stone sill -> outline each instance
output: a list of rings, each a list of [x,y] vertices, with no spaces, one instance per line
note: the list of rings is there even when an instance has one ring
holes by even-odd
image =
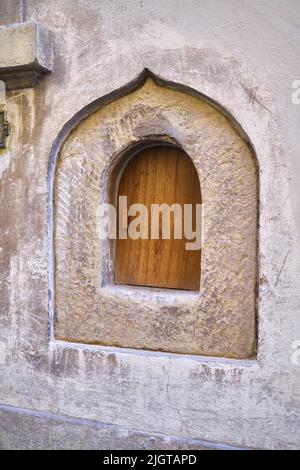
[[[224,369],[228,368],[239,369],[251,368],[252,369],[260,369],[261,365],[257,357],[247,359],[229,358],[217,356],[209,356],[190,354],[185,354],[161,351],[148,350],[144,349],[136,349],[114,346],[110,346],[76,342],[57,339],[52,336],[49,343],[49,348],[52,354],[57,351],[65,349],[73,349],[77,350],[98,352],[102,355],[119,354],[123,354],[129,356],[149,357],[173,360],[181,360],[203,364],[206,364],[210,367]]]
[[[130,285],[112,284],[108,284],[100,288],[101,294],[107,297],[115,298],[118,297],[124,299],[139,300],[162,304],[160,303],[179,305],[196,304],[199,299],[200,295],[199,291],[195,291],[172,289]]]

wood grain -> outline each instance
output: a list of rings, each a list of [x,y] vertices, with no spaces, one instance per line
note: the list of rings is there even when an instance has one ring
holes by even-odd
[[[127,165],[121,177],[119,185],[118,196],[128,196],[128,208],[131,204],[142,203],[147,207],[149,224],[148,239],[116,239],[116,259],[115,282],[123,284],[181,289],[198,290],[200,282],[200,250],[186,250],[184,234],[182,239],[174,239],[174,218],[171,216],[171,239],[162,239],[161,220],[160,217],[159,239],[150,239],[151,209],[151,204],[166,204],[170,205],[177,203],[181,205],[183,212],[184,204],[193,204],[193,224],[195,229],[195,205],[201,203],[201,197],[199,179],[195,168],[192,162],[185,152],[178,148],[164,145],[159,145],[143,150],[131,159]],[[136,217],[128,217],[127,224]]]

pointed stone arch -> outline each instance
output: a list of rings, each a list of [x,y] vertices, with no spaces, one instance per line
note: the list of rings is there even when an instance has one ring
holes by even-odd
[[[232,116],[213,100],[188,87],[161,79],[146,68],[136,79],[123,87],[95,101],[80,111],[63,127],[52,148],[49,167],[49,253],[50,315],[51,335],[57,339],[103,345],[179,353],[244,358],[255,355],[256,335],[257,236],[258,224],[258,176],[256,156],[249,139]],[[205,242],[202,255],[201,284],[199,293],[168,292],[163,289],[155,290],[121,287],[114,284],[111,274],[111,267],[114,263],[113,252],[109,244],[100,242],[97,236],[95,212],[99,203],[108,200],[110,182],[118,164],[131,147],[139,142],[157,140],[174,142],[186,151],[192,159],[199,174],[205,211]]]

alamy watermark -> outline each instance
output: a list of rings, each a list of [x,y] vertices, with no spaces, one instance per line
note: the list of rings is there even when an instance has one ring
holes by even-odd
[[[171,205],[166,204],[151,204],[150,210],[145,204],[137,203],[128,206],[127,196],[119,196],[118,201],[118,208],[109,203],[104,203],[99,205],[96,215],[97,221],[97,231],[98,237],[102,240],[108,239],[113,240],[118,238],[123,239],[129,238],[134,240],[141,239],[185,239],[185,250],[201,250],[204,240],[204,204],[182,204],[175,203]]]

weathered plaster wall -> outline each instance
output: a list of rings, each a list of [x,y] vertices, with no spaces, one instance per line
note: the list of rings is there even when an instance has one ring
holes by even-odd
[[[128,1],[27,1],[26,19],[40,22],[54,32],[55,56],[53,72],[34,89],[8,93],[7,109],[12,129],[7,150],[0,151],[0,228],[0,401],[15,424],[27,409],[42,414],[48,424],[42,425],[46,446],[51,446],[51,421],[53,415],[73,417],[78,428],[84,429],[86,419],[140,432],[172,435],[179,439],[196,439],[239,446],[267,448],[297,448],[300,443],[300,367],[293,341],[300,340],[299,235],[299,175],[297,171],[299,106],[291,104],[292,81],[300,78],[299,45],[300,8],[297,0],[243,1]],[[47,171],[51,146],[64,123],[91,101],[125,84],[138,75],[145,66],[166,79],[182,83],[210,96],[233,114],[249,136],[257,153],[260,174],[259,291],[258,317],[259,329],[257,362],[144,353],[49,341],[47,229]],[[21,447],[13,438],[15,425],[9,427],[6,420],[0,431],[1,446]],[[66,447],[76,446],[78,439],[70,435],[66,440]],[[111,442],[114,447],[124,447],[123,436]],[[67,437],[69,424],[62,419],[63,431]],[[152,444],[144,437],[144,446],[151,448]],[[28,429],[28,421],[24,419],[24,434]],[[32,445],[40,446],[38,439],[33,439]]]

